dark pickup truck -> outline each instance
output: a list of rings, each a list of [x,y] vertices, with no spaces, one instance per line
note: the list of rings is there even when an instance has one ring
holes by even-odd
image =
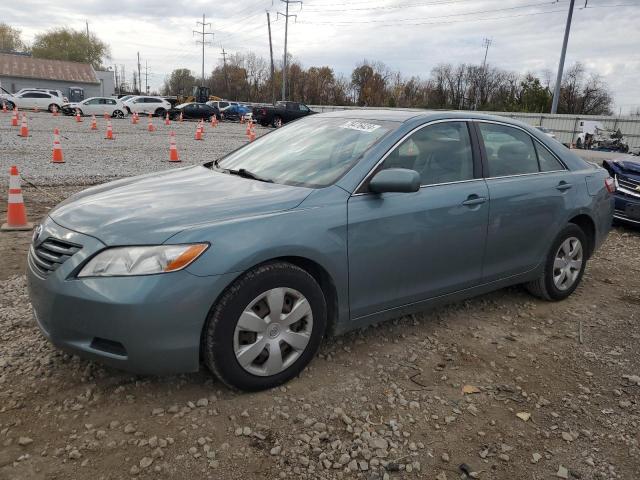
[[[254,107],[253,112],[253,119],[258,123],[263,126],[273,125],[276,129],[286,123],[311,114],[316,113],[302,103],[286,101],[281,101],[272,106],[264,106]]]

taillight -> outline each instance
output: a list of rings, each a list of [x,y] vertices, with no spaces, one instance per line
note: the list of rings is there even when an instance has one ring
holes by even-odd
[[[616,186],[614,178],[608,177],[605,180],[605,186],[608,192],[613,194],[616,190]]]

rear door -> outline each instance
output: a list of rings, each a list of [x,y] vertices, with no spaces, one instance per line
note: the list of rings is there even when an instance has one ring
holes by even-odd
[[[532,270],[544,259],[553,240],[566,220],[566,213],[573,205],[576,188],[572,174],[551,151],[522,128],[490,121],[475,121],[483,153],[484,169],[489,191],[490,207],[486,253],[484,263],[483,282],[489,282],[519,274]]]
[[[350,307],[352,318],[362,317],[478,285],[482,276],[482,259],[484,254],[488,216],[488,190],[480,171],[480,160],[467,121],[445,121],[419,127],[395,147],[348,201],[348,243]],[[422,187],[416,193],[393,193],[375,194],[368,191],[367,182],[378,170],[387,168],[405,168],[415,170],[420,174]]]

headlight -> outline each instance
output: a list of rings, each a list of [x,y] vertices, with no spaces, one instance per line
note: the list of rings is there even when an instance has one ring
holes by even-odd
[[[163,245],[155,246],[127,247],[108,248],[94,256],[82,269],[77,276],[81,277],[145,275],[169,272],[180,270],[186,267],[194,261],[210,246],[205,243],[203,244]]]

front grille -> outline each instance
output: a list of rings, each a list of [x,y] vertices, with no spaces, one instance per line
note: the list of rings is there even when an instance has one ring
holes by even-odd
[[[617,178],[619,186],[628,189],[632,191],[636,191],[636,188],[640,187],[640,181],[636,180],[620,175],[618,175]]]
[[[37,246],[30,249],[30,254],[34,267],[42,273],[46,275],[55,270],[73,255],[83,247],[83,246],[50,237]]]

